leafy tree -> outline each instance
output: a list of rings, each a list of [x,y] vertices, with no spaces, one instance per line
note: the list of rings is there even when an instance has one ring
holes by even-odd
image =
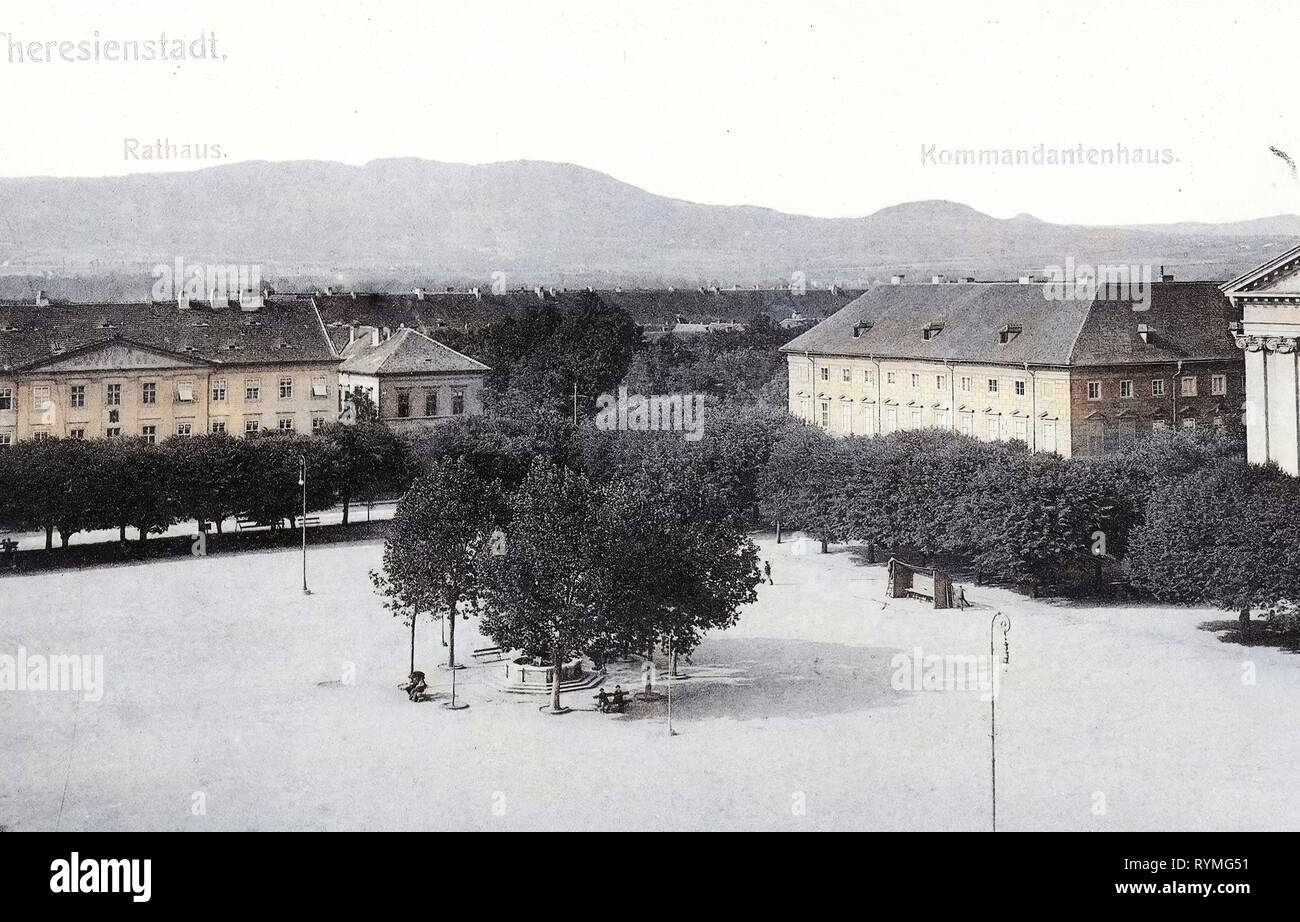
[[[1300,505],[1300,480],[1285,475],[1272,466],[1249,465],[1239,458],[1222,458],[1208,466],[1158,487],[1146,505],[1143,521],[1131,534],[1128,552],[1132,582],[1161,600],[1189,604],[1207,604],[1240,612],[1244,622],[1253,606],[1272,606],[1281,599],[1300,600],[1300,522],[1294,512]]]
[[[482,601],[482,629],[503,648],[521,648],[526,656],[548,659],[555,666],[551,696],[552,711],[560,711],[560,667],[573,652],[587,650],[608,632],[609,604],[617,577],[609,563],[609,522],[596,489],[584,475],[557,467],[550,459],[539,458],[509,498],[510,525],[507,535],[507,553],[490,557],[484,572]]]
[[[493,495],[498,485],[482,483],[473,468],[460,458],[435,463],[399,501],[385,544],[382,572],[371,572],[376,589],[386,598],[386,606],[396,615],[411,618],[413,632],[415,614],[423,610],[448,621],[448,667],[455,667],[455,631],[458,612],[476,605],[488,556],[505,548],[493,546],[494,514],[499,505]]]
[[[325,433],[335,448],[336,468],[335,475],[343,511],[343,524],[348,524],[350,505],[353,499],[369,504],[382,495],[400,491],[408,482],[410,462],[408,444],[383,424],[372,419],[349,425],[340,423],[330,426]]]

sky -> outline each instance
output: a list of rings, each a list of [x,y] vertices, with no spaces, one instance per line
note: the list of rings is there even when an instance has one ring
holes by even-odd
[[[662,195],[715,204],[749,204],[820,216],[857,216],[912,199],[950,199],[1002,218],[1027,212],[1047,221],[1094,224],[1226,221],[1300,212],[1300,183],[1274,147],[1300,162],[1300,125],[1283,96],[1294,86],[1300,5],[1278,2],[1093,2],[748,0],[515,2],[429,0],[154,2],[3,2],[0,21],[1,176],[90,176],[184,169],[249,160],[319,159],[358,164],[391,156],[474,163],[523,159],[575,162]],[[943,162],[967,150],[1028,152],[1030,163],[992,164]],[[143,159],[156,142],[220,149],[220,157]],[[120,61],[106,43],[134,41],[137,57],[166,34],[169,59]],[[1033,163],[1033,156],[1083,148],[1083,164]],[[1157,163],[1134,163],[1133,150],[1153,153]],[[177,38],[185,40],[186,60],[174,60]]]

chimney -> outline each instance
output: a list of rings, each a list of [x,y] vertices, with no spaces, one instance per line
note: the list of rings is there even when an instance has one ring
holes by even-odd
[[[413,289],[413,293],[419,301],[425,301],[425,288],[421,287],[417,287]]]
[[[382,337],[381,341],[386,341],[390,338],[391,334],[391,330],[385,325],[382,329]]]
[[[349,338],[348,343],[350,347],[355,342],[356,338],[357,330],[355,325],[349,324]]]
[[[48,306],[49,302],[45,295],[44,290],[37,290],[35,297],[35,306]]]
[[[371,328],[371,348],[377,348],[380,343],[380,330],[377,328]]]

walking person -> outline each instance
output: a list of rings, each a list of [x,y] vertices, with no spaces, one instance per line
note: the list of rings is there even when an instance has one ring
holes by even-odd
[[[764,575],[767,581],[770,585],[774,585],[772,578],[770,561],[766,560],[764,562],[763,569]]]

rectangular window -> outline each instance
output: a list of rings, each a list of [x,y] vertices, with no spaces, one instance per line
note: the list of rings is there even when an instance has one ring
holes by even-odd
[[[829,381],[829,370],[826,366],[819,369],[820,373],[820,379],[823,381]]]
[[[888,433],[896,431],[898,427],[897,408],[893,407],[886,408],[885,423],[885,432]]]
[[[260,400],[260,379],[256,378],[250,378],[245,380],[245,402],[256,402]]]
[[[0,387],[0,411],[11,411],[13,408],[13,390],[9,387]]]
[[[312,397],[318,399],[328,397],[328,383],[326,378],[322,377],[314,377],[311,384],[312,390]]]
[[[42,441],[50,439],[50,433],[47,431],[41,430],[43,431],[37,431],[33,433],[33,441]]]
[[[960,379],[960,390],[964,393],[971,393],[973,384],[972,378],[967,376],[962,376]]]
[[[85,396],[86,390],[85,385],[71,385],[69,392],[69,404],[72,409],[83,409],[85,406]]]
[[[425,398],[424,415],[427,417],[435,417],[438,413],[438,394],[437,390],[425,390]]]
[[[0,446],[8,446],[12,445],[12,435],[7,432],[0,432]]]
[[[961,413],[959,420],[959,428],[961,433],[968,436],[972,436],[974,427],[973,422],[973,414],[969,413]]]
[[[1186,397],[1192,397],[1197,396],[1197,378],[1194,376],[1188,376],[1180,379],[1180,395]]]
[[[946,375],[937,375],[935,387],[937,392],[943,392],[946,388]]]
[[[121,427],[108,427],[106,430],[106,438],[111,439],[120,437],[121,433]]]
[[[987,381],[987,390],[989,394],[997,394],[999,390],[999,381],[995,378],[989,378]]]
[[[847,383],[851,381],[851,369],[846,367],[841,369],[841,382]]]
[[[313,416],[312,421],[312,430],[313,434],[319,433],[324,429],[327,422],[326,418],[322,416]]]
[[[177,424],[176,435],[180,437],[189,437],[192,433],[192,424],[187,422]]]
[[[1212,374],[1211,389],[1212,395],[1226,395],[1227,391],[1227,379],[1225,374]]]
[[[223,378],[217,378],[212,380],[211,391],[211,398],[213,402],[218,403],[225,402],[227,395],[227,381]]]
[[[872,385],[874,380],[873,371],[869,369],[865,369],[863,373],[863,384]]]
[[[451,409],[452,415],[462,415],[464,412],[465,400],[463,390],[458,389],[453,391],[451,403]]]
[[[68,436],[69,438],[75,440],[84,440],[85,434],[85,428],[70,428]]]
[[[842,403],[842,428],[845,433],[852,433],[852,404],[848,402]]]
[[[213,434],[225,434],[227,430],[225,420],[212,420],[210,429]]]
[[[1026,381],[1022,379],[1018,379],[1013,382],[1014,392],[1015,396],[1022,397],[1026,395]]]
[[[820,406],[820,416],[821,426],[827,429],[829,425],[830,403],[823,401]]]
[[[1087,381],[1087,400],[1101,400],[1101,381]]]
[[[280,377],[278,384],[279,399],[293,399],[293,381],[292,377]]]
[[[1151,383],[1151,391],[1152,395],[1157,397],[1164,396],[1166,392],[1165,381],[1162,379],[1153,379]]]
[[[913,409],[910,414],[911,418],[911,428],[915,430],[923,428],[922,410],[918,409]]]
[[[1000,422],[997,417],[989,416],[986,422],[987,436],[989,440],[996,440],[1000,439]]]
[[[896,382],[896,373],[891,371],[886,373],[886,384],[890,385],[894,385]]]
[[[119,406],[121,403],[121,384],[113,383],[105,385],[105,406]]]
[[[141,435],[150,445],[156,441],[156,426],[152,425],[146,425],[141,427]]]
[[[144,405],[155,405],[157,401],[157,385],[153,382],[146,382],[141,384],[141,403]]]
[[[920,386],[920,375],[917,373],[911,373],[911,387],[914,389],[918,389]]]
[[[1121,398],[1132,398],[1134,395],[1134,388],[1133,381],[1129,380],[1121,380],[1119,387],[1119,393]]]
[[[1027,434],[1027,421],[1017,417],[1013,422],[1014,439],[1028,443]]]
[[[257,419],[246,419],[244,425],[245,436],[256,434],[260,431],[260,421]]]
[[[411,408],[410,391],[403,389],[397,391],[397,418],[406,418],[410,416]]]
[[[934,426],[945,429],[949,428],[949,418],[947,409],[939,409],[935,411],[934,417],[935,415]]]
[[[193,382],[179,382],[177,385],[177,399],[179,402],[192,403],[195,399],[195,388]]]
[[[280,417],[277,422],[278,430],[282,432],[291,432],[295,430],[295,420],[291,417]]]
[[[1192,429],[1196,428],[1197,424],[1195,419],[1191,418],[1184,418],[1181,424],[1184,429]]]
[[[48,410],[51,402],[49,386],[32,386],[32,410],[38,412]]]

